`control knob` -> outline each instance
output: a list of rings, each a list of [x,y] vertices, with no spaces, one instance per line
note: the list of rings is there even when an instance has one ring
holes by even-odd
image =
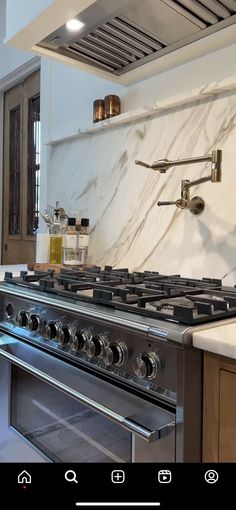
[[[78,330],[71,335],[70,344],[71,349],[76,352],[77,351],[81,350],[85,350],[89,343],[92,337],[92,335],[90,331],[85,329],[81,329],[83,330]]]
[[[44,338],[48,340],[53,339],[57,339],[59,334],[61,325],[59,322],[51,321],[47,323],[46,324],[44,330]]]
[[[6,315],[7,319],[13,318],[14,312],[14,307],[12,303],[10,302],[9,302],[6,307]]]
[[[20,327],[26,327],[28,325],[29,315],[27,312],[22,310],[22,311],[19,312],[18,317],[18,323]]]
[[[108,366],[114,365],[119,366],[121,366],[124,362],[125,358],[127,355],[127,348],[125,344],[116,342],[118,343],[115,343],[111,344],[105,348],[105,351],[103,357],[104,363]]]
[[[71,326],[62,326],[62,328],[60,329],[58,337],[59,337],[59,341],[60,345],[67,345],[70,341],[71,338],[73,334],[73,328],[72,330]]]
[[[105,349],[108,344],[108,340],[106,336],[102,334],[98,334],[93,336],[92,337],[87,343],[85,349],[86,347],[86,353],[87,353],[89,357],[97,357],[102,358]]]
[[[154,353],[140,353],[136,358],[134,362],[133,367],[134,372],[137,377],[142,379],[146,378],[151,379],[155,378],[160,369],[160,360],[158,356]]]
[[[35,314],[31,314],[29,318],[28,319],[28,327],[29,331],[36,331],[40,329],[43,323],[43,319],[39,316]]]

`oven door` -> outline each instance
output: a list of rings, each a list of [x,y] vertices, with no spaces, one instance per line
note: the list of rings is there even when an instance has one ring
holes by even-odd
[[[33,461],[71,462],[175,462],[175,414],[130,393],[28,344],[0,332],[0,407],[1,411],[0,424],[0,461],[26,462]]]

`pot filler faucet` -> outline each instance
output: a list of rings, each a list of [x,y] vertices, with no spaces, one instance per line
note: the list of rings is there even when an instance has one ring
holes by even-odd
[[[187,179],[181,180],[181,197],[175,201],[160,201],[156,204],[159,206],[175,205],[181,209],[189,209],[191,213],[197,215],[202,213],[204,209],[205,203],[201,197],[197,196],[190,198],[190,188],[197,185],[210,181],[211,183],[221,182],[221,172],[222,150],[213,150],[211,154],[204,156],[184,159],[176,160],[172,160],[164,159],[156,161],[151,165],[139,160],[135,160],[135,164],[143,166],[146,168],[150,168],[161,173],[165,173],[170,167],[191,164],[191,163],[210,162],[211,164],[211,175],[191,181]]]

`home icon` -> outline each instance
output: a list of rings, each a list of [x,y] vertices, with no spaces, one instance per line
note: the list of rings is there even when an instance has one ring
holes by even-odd
[[[30,484],[31,482],[31,475],[25,470],[21,472],[18,476],[18,484]]]

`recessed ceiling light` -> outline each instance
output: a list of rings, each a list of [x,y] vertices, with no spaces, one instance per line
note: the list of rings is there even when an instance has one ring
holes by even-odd
[[[66,28],[71,31],[77,31],[81,29],[84,25],[81,21],[75,18],[73,19],[71,19],[66,22]]]

